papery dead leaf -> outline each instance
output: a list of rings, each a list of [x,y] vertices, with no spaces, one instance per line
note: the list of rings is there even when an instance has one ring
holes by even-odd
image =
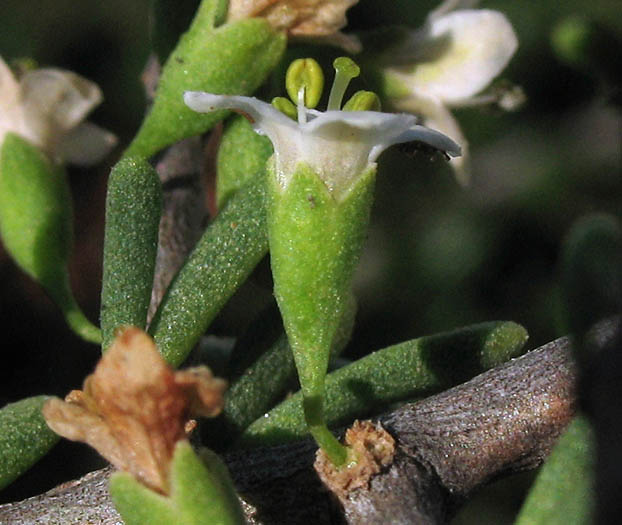
[[[87,442],[116,467],[131,473],[144,483],[162,492],[167,492],[168,471],[175,444],[186,437],[185,427],[190,416],[197,415],[210,417],[218,414],[222,407],[225,381],[214,377],[207,367],[175,372],[164,361],[151,338],[139,328],[130,327],[123,329],[97,366],[95,372],[86,379],[82,391],[72,391],[64,400],[52,399],[44,406],[43,413],[48,425],[57,433],[69,439]]]
[[[228,19],[232,21],[253,17],[259,17],[266,18],[275,29],[286,31],[289,36],[299,38],[308,39],[322,43],[337,45],[352,53],[360,52],[361,46],[359,41],[355,36],[342,34],[340,30],[347,24],[345,13],[348,8],[356,4],[359,0],[231,0],[229,4]]]

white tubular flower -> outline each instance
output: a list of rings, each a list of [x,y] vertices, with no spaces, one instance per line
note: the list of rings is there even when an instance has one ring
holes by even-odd
[[[380,64],[387,87],[387,95],[393,108],[400,111],[408,111],[422,116],[425,125],[444,133],[461,144],[463,156],[451,161],[459,180],[465,184],[468,180],[468,155],[467,144],[458,124],[450,112],[449,108],[477,104],[476,95],[486,88],[505,67],[517,49],[518,41],[511,24],[501,12],[483,9],[452,9],[474,5],[474,1],[447,0],[431,13],[424,27],[414,32],[404,41],[381,57]],[[491,100],[487,97],[482,102]]]
[[[12,132],[17,134],[42,150],[54,161],[85,165],[93,164],[101,160],[116,143],[116,138],[113,134],[87,122],[83,122],[88,113],[102,101],[101,91],[97,85],[72,72],[56,69],[40,69],[28,71],[18,80],[0,56],[0,147],[6,134]]]
[[[245,114],[258,132],[266,134],[274,145],[274,155],[267,169],[266,200],[266,217],[275,295],[294,357],[303,394],[305,419],[310,432],[332,462],[340,466],[359,461],[356,455],[338,442],[328,429],[323,416],[324,383],[330,352],[349,293],[353,274],[365,237],[372,200],[377,157],[392,144],[420,141],[451,155],[460,155],[460,146],[442,134],[419,125],[414,115],[381,113],[377,94],[359,90],[342,108],[342,99],[350,80],[359,74],[359,67],[350,58],[340,57],[333,63],[336,73],[325,113],[312,109],[319,102],[324,82],[323,72],[314,59],[295,60],[286,71],[286,88],[291,100],[278,97],[269,105],[254,98],[193,92],[185,92],[184,99],[187,105],[200,113],[228,108]]]
[[[305,163],[318,175],[337,200],[344,196],[360,174],[370,167],[375,167],[375,161],[382,152],[393,144],[418,141],[426,143],[453,156],[460,155],[460,147],[453,141],[441,133],[416,124],[417,120],[413,115],[386,113],[375,111],[353,111],[331,110],[322,112],[307,108],[302,105],[298,106],[298,122],[290,118],[274,107],[253,97],[218,95],[201,92],[186,92],[184,96],[185,103],[195,111],[208,112],[220,109],[230,109],[247,115],[258,133],[267,135],[274,147],[274,167],[278,184],[285,190],[299,163]]]

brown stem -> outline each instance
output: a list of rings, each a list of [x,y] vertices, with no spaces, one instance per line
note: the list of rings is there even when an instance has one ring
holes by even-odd
[[[321,485],[313,469],[315,448],[312,442],[306,441],[270,448],[236,452],[225,457],[243,502],[248,522],[254,524],[322,524],[347,522],[353,524],[420,523],[445,524],[476,489],[498,477],[538,466],[544,459],[575,412],[576,404],[575,387],[577,375],[568,338],[561,338],[508,363],[480,375],[468,382],[414,404],[408,404],[381,417],[380,421],[396,440],[397,450],[393,464],[374,478],[368,487],[350,493],[342,509]],[[107,495],[106,482],[110,469],[103,469],[39,496],[17,503],[0,506],[0,523],[75,524],[114,524],[119,519]],[[600,347],[613,337],[619,321],[602,323],[597,333]]]
[[[168,148],[156,163],[155,167],[162,183],[163,195],[163,206],[159,229],[159,241],[156,259],[154,282],[148,316],[149,324],[168,286],[199,238],[206,218],[206,210],[205,193],[201,179],[202,167],[205,162],[201,141],[199,136],[183,140]]]

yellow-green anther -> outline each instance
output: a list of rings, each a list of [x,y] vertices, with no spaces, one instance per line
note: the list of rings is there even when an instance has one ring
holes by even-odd
[[[374,92],[361,90],[354,94],[343,107],[343,111],[381,111],[381,103],[379,98]]]
[[[295,120],[297,119],[297,113],[296,106],[288,99],[284,97],[274,97],[271,102],[272,106],[280,111],[287,116]]]
[[[330,92],[327,106],[327,110],[340,110],[342,99],[350,81],[360,75],[360,68],[353,60],[347,57],[340,57],[334,60],[333,65],[336,71],[334,81]]]
[[[289,96],[294,103],[298,104],[300,91],[304,89],[304,105],[308,108],[312,108],[316,107],[322,95],[324,83],[324,76],[320,65],[312,58],[298,59],[292,62],[289,67],[286,74],[286,89]]]

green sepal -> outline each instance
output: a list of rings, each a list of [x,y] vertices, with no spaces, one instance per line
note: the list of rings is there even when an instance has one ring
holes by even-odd
[[[7,132],[0,150],[0,232],[5,248],[22,270],[42,285],[51,297],[61,309],[69,326],[85,340],[97,343],[101,341],[100,331],[87,320],[77,304],[70,289],[68,262],[73,245],[72,207],[70,191],[66,175],[62,167],[51,162],[37,147],[15,134]]]
[[[516,520],[516,525],[588,525],[593,523],[596,496],[594,471],[596,455],[595,438],[589,421],[583,416],[578,416],[569,426],[561,437],[540,471]]]
[[[256,177],[237,192],[209,226],[169,287],[151,323],[149,330],[165,359],[174,366],[181,364],[223,306],[266,254],[268,247],[265,208],[265,174]]]
[[[36,396],[5,405],[0,411],[0,490],[8,485],[32,466],[52,448],[60,439],[47,425],[40,410],[49,397],[45,396]]]
[[[110,481],[110,493],[114,503],[126,525],[167,525],[171,524],[182,525],[236,525],[245,523],[244,516],[232,482],[225,466],[215,454],[206,450],[197,455],[188,442],[182,441],[177,443],[171,465],[170,474],[170,494],[166,496],[160,494],[143,485],[127,473],[121,472],[112,475]]]
[[[269,139],[256,133],[252,128],[247,119],[239,115],[234,115],[228,121],[225,126],[218,151],[216,195],[218,209],[222,208],[230,197],[250,179],[264,173],[267,161],[274,151]]]
[[[362,173],[356,183],[342,199],[336,200],[324,183],[308,165],[300,163],[284,190],[279,184],[274,173],[269,177],[268,224],[270,252],[275,294],[295,360],[302,389],[308,402],[321,405],[323,387],[330,351],[350,290],[352,277],[365,237],[373,195],[375,169],[371,168]]]
[[[158,175],[151,165],[141,157],[123,158],[112,170],[108,182],[108,189],[106,203],[106,226],[104,244],[101,304],[101,323],[103,339],[102,349],[106,350],[112,342],[117,328],[123,325],[132,325],[144,329],[153,286],[154,272],[157,250],[159,225],[162,207],[162,190]]]
[[[274,30],[266,20],[258,18],[245,19],[214,28],[213,11],[205,12],[204,5],[212,2],[203,2],[189,30],[183,36],[163,67],[153,106],[127,151],[126,155],[138,155],[149,158],[163,148],[184,138],[204,133],[225,116],[227,112],[198,113],[187,107],[183,100],[183,93],[189,90],[228,94],[250,95],[264,82],[268,75],[281,59],[286,45],[286,35]]]
[[[426,396],[461,383],[482,372],[521,354],[528,337],[526,330],[516,323],[500,321],[474,325],[452,331],[419,338],[382,349],[341,368],[327,375],[325,387],[326,398],[324,415],[328,425],[348,424],[356,418],[367,417],[389,407],[393,403]],[[302,396],[299,391],[273,409],[268,414],[252,423],[242,435],[237,445],[241,447],[268,446],[304,438],[308,435],[302,409]]]

